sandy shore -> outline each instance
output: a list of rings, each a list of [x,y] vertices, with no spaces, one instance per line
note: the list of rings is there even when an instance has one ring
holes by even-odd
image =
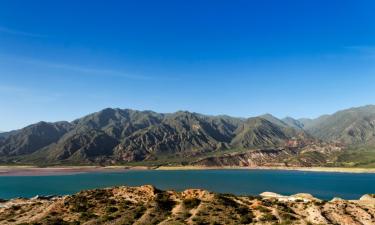
[[[119,172],[133,170],[147,170],[152,168],[140,166],[135,167],[119,166],[110,166],[106,167],[94,166],[77,166],[55,167],[47,167],[43,168],[31,166],[0,166],[0,176],[37,176],[60,175],[65,175],[82,173],[99,172]]]
[[[223,167],[215,167],[193,166],[162,166],[157,168],[157,170],[207,170],[211,169],[212,170],[228,169],[255,170],[278,170],[297,171],[318,172],[331,172],[352,173],[375,173],[375,168],[353,168],[331,167],[231,167],[227,166]]]
[[[31,166],[0,166],[0,176],[37,176],[60,175],[64,175],[84,173],[97,172],[123,172],[131,170],[219,170],[226,169],[231,170],[235,169],[246,170],[279,170],[296,171],[319,172],[330,172],[353,173],[375,173],[375,168],[349,168],[327,167],[215,167],[193,166],[162,166],[158,167],[136,166],[109,166],[105,167],[95,166],[77,166],[55,167],[49,167],[43,168]]]

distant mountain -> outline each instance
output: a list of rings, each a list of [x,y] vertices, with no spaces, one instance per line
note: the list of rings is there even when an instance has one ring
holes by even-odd
[[[351,145],[375,144],[375,105],[370,105],[368,106],[353,108],[349,109],[340,111],[331,115],[326,115],[318,118],[314,120],[300,120],[304,125],[305,130],[315,137],[327,141],[335,141],[340,142]]]
[[[56,141],[61,137],[71,128],[71,124],[67,122],[48,123],[44,122],[42,122],[26,127],[18,131],[14,132],[8,136],[1,142],[0,151],[0,155],[12,156],[19,155],[30,154]]]
[[[288,127],[288,124],[272,115],[273,114],[264,114],[258,117],[261,118],[262,118],[272,123],[281,127]]]
[[[192,158],[212,153],[218,153],[235,148],[242,149],[283,146],[292,138],[297,135],[297,131],[282,121],[268,114],[267,119],[261,117],[251,118],[247,120],[225,116],[210,116],[184,111],[167,114],[156,113],[151,111],[139,111],[127,109],[114,109],[108,108],[71,122],[46,123],[42,122],[26,127],[4,138],[0,143],[0,156],[3,161],[45,163],[101,163],[110,164],[122,162],[153,161],[167,157],[184,159],[188,161]]]
[[[181,154],[185,153],[190,154],[203,151],[212,151],[220,148],[230,141],[235,130],[240,120],[228,117],[210,117],[194,113],[184,112],[179,112],[172,114],[160,114],[149,111],[142,111],[111,109],[105,109],[105,110],[95,113],[73,122],[73,128],[67,133],[56,143],[47,147],[48,159],[54,161],[66,160],[69,161],[101,161],[109,160],[129,162],[150,159],[154,159],[161,155],[172,154]]]
[[[10,136],[10,135],[15,133],[18,131],[16,130],[12,131],[6,132],[0,132],[0,140],[2,138],[6,138]]]
[[[265,147],[279,146],[285,144],[286,141],[297,135],[297,133],[294,129],[289,127],[281,121],[273,117],[269,117],[270,120],[265,119],[265,117],[259,117],[251,118],[245,121],[235,132],[236,135],[232,141],[232,145],[244,148]]]
[[[295,129],[299,130],[303,130],[305,125],[304,124],[304,123],[299,120],[295,119],[291,117],[285,117],[285,118],[281,120],[289,126],[294,128]]]
[[[281,164],[302,166],[317,165],[322,165],[329,162],[333,163],[340,158],[337,153],[349,146],[356,145],[374,146],[375,142],[375,106],[368,106],[340,111],[332,115],[327,115],[314,119],[302,119],[298,120],[288,117],[281,120],[269,114],[245,119],[226,116],[210,116],[184,111],[163,114],[150,111],[140,111],[128,109],[118,109],[108,108],[70,122],[58,122],[54,123],[40,122],[21,129],[0,135],[0,162],[8,163],[61,164],[110,164],[144,162],[154,162],[154,164],[187,163],[227,164],[229,162],[246,165],[266,165],[268,161],[275,165]],[[227,153],[238,154],[228,158]]]
[[[302,123],[304,129],[309,129],[310,127],[314,127],[316,125],[320,123],[330,116],[331,115],[323,115],[315,119],[305,118],[298,119],[299,122]]]

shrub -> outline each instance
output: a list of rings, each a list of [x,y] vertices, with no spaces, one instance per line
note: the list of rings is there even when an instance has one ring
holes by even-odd
[[[270,213],[267,213],[263,215],[260,219],[262,221],[273,221],[277,220],[277,219],[274,215]]]
[[[86,197],[81,196],[77,196],[77,198],[73,199],[71,203],[72,203],[71,210],[74,212],[85,212],[87,211],[89,207],[88,205],[88,201]]]
[[[236,208],[236,212],[241,215],[246,215],[250,213],[252,214],[253,213],[249,210],[250,209],[244,206],[238,206],[240,207]]]
[[[192,214],[188,212],[185,212],[183,215],[184,218],[188,218],[192,216]]]
[[[191,198],[187,199],[184,199],[183,202],[184,206],[188,209],[192,209],[198,207],[201,202],[201,200],[196,198]]]
[[[110,221],[115,219],[116,218],[110,215],[105,215],[100,219],[104,222],[105,221]]]
[[[113,213],[118,211],[118,208],[117,207],[109,206],[111,207],[107,207],[106,210],[107,213]]]
[[[97,217],[98,216],[94,214],[89,212],[82,212],[80,215],[80,219],[85,220],[89,220],[89,219]]]
[[[216,221],[213,221],[213,223],[212,221],[210,225],[220,225],[220,223]]]
[[[141,217],[144,213],[146,210],[146,208],[144,206],[140,206],[136,208],[134,212],[134,218],[137,219]]]
[[[294,223],[290,220],[286,220],[284,221],[283,221],[279,223],[276,224],[280,225],[290,225]]]
[[[158,207],[164,210],[170,210],[174,207],[175,203],[173,200],[171,200],[167,194],[160,193],[156,195],[156,199],[155,200],[157,204],[157,208]]]
[[[62,220],[64,219],[58,218],[51,218],[53,219],[48,219],[47,222],[47,224],[52,225],[69,225],[69,222]]]
[[[294,216],[288,213],[281,213],[280,216],[283,220],[295,220],[298,219]]]
[[[263,213],[267,213],[271,211],[272,210],[270,210],[267,208],[263,206],[258,206],[254,209],[258,210]]]
[[[253,215],[251,214],[248,214],[241,216],[239,222],[242,224],[248,224],[253,222]]]
[[[16,211],[22,208],[20,207],[22,206],[17,205],[12,205],[11,208],[12,210],[16,210]]]
[[[273,202],[269,200],[263,199],[262,204],[265,206],[271,207],[272,206],[277,203],[275,202]]]
[[[229,197],[225,195],[219,195],[218,198],[219,202],[225,206],[228,206],[236,208],[237,207],[237,203],[232,199]]]
[[[197,217],[192,218],[192,221],[194,221],[196,225],[209,225],[209,223],[205,221],[201,218]]]

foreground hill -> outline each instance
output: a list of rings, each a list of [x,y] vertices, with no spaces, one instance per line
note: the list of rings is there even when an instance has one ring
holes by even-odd
[[[116,109],[108,108],[70,122],[58,122],[54,123],[40,122],[15,131],[0,134],[0,163],[13,164],[53,165],[62,164],[95,164],[106,165],[121,164],[184,165],[189,164],[194,165],[217,166],[223,165],[248,166],[353,166],[370,167],[375,165],[375,106],[367,106],[340,111],[332,115],[327,115],[314,119],[304,119],[298,120],[288,117],[281,120],[269,114],[245,119],[226,116],[211,116],[183,111],[165,114],[148,111],[141,111],[126,109]]]
[[[5,225],[10,224],[39,224],[43,225],[56,224],[113,224],[142,224],[146,225],[155,224],[171,225],[188,224],[221,224],[226,225],[249,224],[344,224],[354,225],[359,224],[370,225],[375,223],[375,200],[373,195],[367,195],[358,200],[351,201],[339,199],[334,199],[328,202],[317,199],[307,194],[299,194],[291,196],[283,196],[272,193],[263,193],[260,197],[242,196],[237,196],[225,194],[217,194],[202,190],[191,189],[181,192],[158,190],[151,186],[143,186],[139,187],[121,187],[83,191],[71,196],[55,197],[37,197],[30,199],[16,199],[0,203],[0,223]]]

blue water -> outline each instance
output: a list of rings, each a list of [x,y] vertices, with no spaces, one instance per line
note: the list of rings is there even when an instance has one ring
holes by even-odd
[[[347,199],[357,199],[364,194],[369,193],[375,193],[375,174],[328,173],[324,172],[278,171],[280,170],[198,170],[176,171],[161,171],[152,170],[148,171],[101,172],[66,175],[44,176],[0,176],[0,198],[7,199],[17,197],[32,197],[36,195],[60,195],[71,194],[84,189],[89,189],[122,185],[136,186],[146,184],[151,184],[161,189],[172,189],[180,191],[189,188],[201,188],[216,192],[237,194],[244,195],[257,195],[265,191],[269,191],[287,195],[298,193],[310,193],[319,198],[326,199],[330,199],[334,197],[339,197]]]

